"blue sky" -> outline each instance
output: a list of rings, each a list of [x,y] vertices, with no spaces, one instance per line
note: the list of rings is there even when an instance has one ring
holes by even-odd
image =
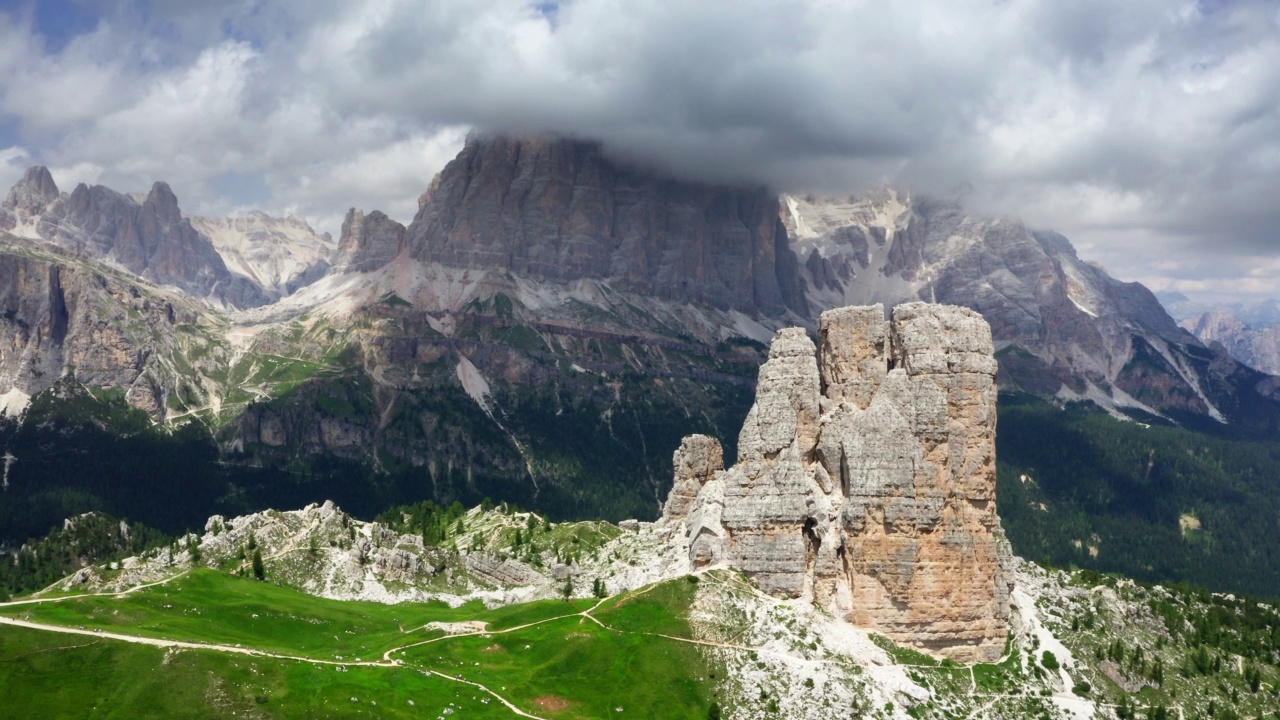
[[[39,2],[30,2],[23,11],[33,13],[34,29],[45,38],[47,51],[56,53],[62,50],[71,39],[94,30],[98,24],[100,7],[98,3],[69,0],[43,0]]]
[[[1198,296],[1274,294],[1280,283],[1280,213],[1273,192],[1280,184],[1280,4],[1272,0],[1131,0],[1122,4],[1100,0],[904,0],[897,2],[798,0],[574,0],[568,3],[521,0],[170,0],[166,2],[87,0],[0,1],[0,185],[10,185],[30,163],[48,164],[62,188],[95,181],[129,192],[168,180],[188,213],[233,214],[253,209],[305,216],[322,230],[335,231],[347,207],[377,208],[405,222],[432,176],[456,153],[469,129],[558,131],[604,140],[607,150],[697,180],[759,183],[790,192],[852,192],[888,182],[932,194],[957,194],[975,210],[1015,215],[1069,235],[1084,255],[1121,277]]]

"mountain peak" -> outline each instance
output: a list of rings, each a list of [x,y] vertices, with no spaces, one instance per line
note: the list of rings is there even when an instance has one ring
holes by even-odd
[[[182,217],[177,198],[170,186],[164,181],[157,181],[153,185],[143,205],[152,208],[158,218],[171,223],[181,222]]]
[[[367,214],[354,207],[349,209],[342,226],[335,267],[344,272],[368,272],[383,266],[395,259],[405,247],[406,237],[406,228],[380,211],[373,211]]]
[[[764,190],[695,185],[625,166],[604,157],[600,143],[548,135],[492,135],[473,133],[458,156],[446,166],[421,200],[421,209],[408,231],[410,254],[417,259],[465,268],[504,271],[530,279],[566,282],[584,279],[607,281],[617,289],[755,314],[782,315],[789,310],[802,317],[808,316],[795,260],[778,216],[778,199]]]
[[[2,206],[5,210],[19,210],[32,214],[38,214],[59,197],[59,190],[48,168],[42,165],[29,167],[19,182],[13,186]]]

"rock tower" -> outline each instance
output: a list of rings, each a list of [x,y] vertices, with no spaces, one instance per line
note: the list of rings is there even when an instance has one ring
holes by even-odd
[[[738,462],[726,472],[720,442],[705,436],[689,436],[675,454],[675,483],[663,515],[695,567],[724,563],[753,576],[764,591],[781,597],[806,598],[857,625],[952,659],[968,662],[993,661],[1001,654],[1008,630],[1007,556],[995,505],[996,364],[990,328],[978,313],[962,307],[914,303],[897,306],[888,322],[882,305],[834,309],[820,316],[818,348],[800,327],[780,330],[760,371],[756,400],[740,432]]]

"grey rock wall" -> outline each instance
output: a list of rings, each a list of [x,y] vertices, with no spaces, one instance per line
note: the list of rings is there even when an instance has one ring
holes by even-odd
[[[717,188],[666,180],[647,172],[622,166],[606,158],[599,144],[544,136],[475,136],[470,137],[463,151],[440,174],[420,202],[420,210],[407,232],[412,257],[456,267],[503,270],[533,279],[565,281],[583,279],[608,280],[618,289],[753,313],[808,315],[799,268],[778,215],[778,200],[764,189]]]

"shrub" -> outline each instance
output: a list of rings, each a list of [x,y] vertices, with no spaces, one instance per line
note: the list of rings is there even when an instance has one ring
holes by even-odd
[[[1043,652],[1042,659],[1042,664],[1045,669],[1052,671],[1058,670],[1060,666],[1055,655],[1051,652],[1047,650]]]

